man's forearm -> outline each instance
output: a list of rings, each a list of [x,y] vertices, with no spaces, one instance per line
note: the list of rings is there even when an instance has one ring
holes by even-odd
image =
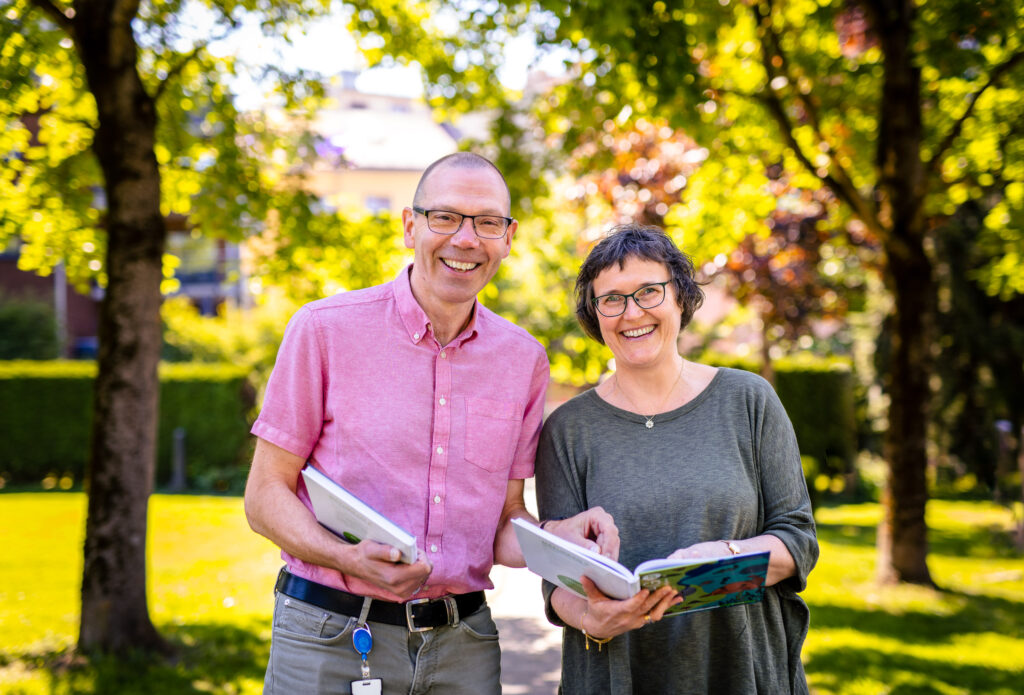
[[[515,533],[512,520],[516,518],[523,518],[536,525],[537,521],[529,512],[524,505],[504,510],[495,536],[494,553],[495,563],[511,567],[522,567],[526,564]]]

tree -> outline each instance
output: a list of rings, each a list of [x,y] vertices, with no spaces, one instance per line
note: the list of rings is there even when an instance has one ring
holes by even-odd
[[[114,652],[165,647],[147,614],[145,568],[147,500],[153,485],[158,385],[157,366],[161,345],[160,306],[164,269],[165,217],[171,213],[186,213],[205,232],[228,230],[237,236],[262,222],[274,208],[293,214],[310,209],[300,186],[282,185],[281,173],[263,164],[276,154],[293,165],[301,159],[303,144],[275,137],[261,119],[237,113],[232,103],[231,80],[245,68],[235,60],[215,57],[208,46],[242,22],[248,9],[258,10],[265,34],[285,34],[300,21],[327,11],[328,2],[206,2],[115,0],[3,0],[0,34],[0,83],[6,96],[1,106],[0,152],[5,164],[0,181],[0,238],[22,238],[22,266],[44,272],[63,258],[70,278],[80,284],[94,277],[105,289],[99,317],[99,371],[95,384],[92,443],[86,483],[89,495],[85,540],[79,648]],[[267,68],[265,78],[276,79],[285,107],[296,111],[313,103],[318,89],[298,76]],[[213,35],[194,36],[197,17],[209,18]]]
[[[765,186],[771,197],[758,196],[755,204],[768,225],[765,232],[746,235],[731,253],[720,253],[700,267],[700,274],[709,282],[720,280],[731,297],[755,311],[762,325],[762,375],[772,381],[771,361],[785,352],[813,346],[812,324],[844,317],[850,305],[862,303],[864,271],[872,267],[873,243],[857,230],[843,232],[834,221],[836,202],[826,189],[802,190],[791,184],[791,176],[778,165],[768,168]],[[684,199],[687,184],[707,157],[708,151],[662,120],[637,119],[621,126],[608,119],[600,132],[585,134],[568,158],[567,169],[579,179],[571,195],[584,209],[596,198],[605,201],[615,222],[633,221],[664,227],[668,211]]]
[[[961,206],[957,214],[940,229],[937,240],[942,260],[937,266],[940,295],[938,318],[938,340],[944,358],[937,365],[942,384],[936,395],[935,438],[947,466],[939,466],[938,474],[947,479],[970,473],[1001,502],[1017,497],[1009,484],[1016,472],[1016,461],[1021,445],[1018,436],[1024,426],[1024,372],[1021,368],[1021,356],[1024,352],[1024,294],[1002,297],[984,292],[990,277],[983,264],[989,261],[981,248],[972,242],[981,232],[986,217],[981,206],[969,202]],[[1006,446],[1016,438],[1016,447]]]
[[[964,201],[981,196],[995,169],[1003,173],[998,215],[988,218],[989,279],[1004,291],[1020,293],[1019,250],[1004,233],[1020,215],[1024,171],[1010,157],[1020,152],[1024,15],[1018,3],[1006,1],[768,0],[577,2],[542,0],[535,4],[512,1],[492,4],[489,22],[480,22],[471,10],[454,13],[467,21],[459,30],[478,32],[481,49],[460,53],[454,43],[440,64],[420,55],[438,102],[494,99],[475,77],[493,63],[486,50],[499,33],[494,21],[532,32],[540,45],[553,46],[568,56],[565,82],[536,101],[550,128],[570,147],[611,120],[626,120],[636,115],[665,117],[711,152],[706,163],[691,181],[686,199],[665,218],[687,238],[687,246],[710,255],[733,250],[737,241],[752,232],[764,233],[764,218],[738,202],[763,196],[767,167],[781,162],[801,189],[827,188],[862,229],[877,238],[885,257],[882,273],[894,305],[888,322],[893,352],[883,375],[890,402],[884,452],[890,470],[880,542],[880,576],[884,581],[932,582],[927,563],[926,468],[937,287],[934,277],[935,230]],[[417,59],[396,40],[390,49]]]
[[[928,413],[931,395],[936,288],[933,272],[935,228],[953,211],[947,200],[951,187],[962,199],[980,194],[979,183],[990,169],[1001,166],[996,148],[978,148],[970,137],[980,135],[1018,142],[1010,124],[1019,119],[1021,70],[1021,12],[1014,3],[946,2],[919,7],[916,2],[750,2],[687,4],[686,9],[670,10],[661,2],[628,3],[609,13],[593,4],[544,3],[560,16],[558,40],[587,36],[598,56],[580,69],[594,75],[595,90],[604,82],[595,69],[614,60],[613,76],[629,65],[651,92],[646,108],[675,116],[699,142],[710,142],[712,160],[743,155],[760,162],[785,161],[787,170],[805,174],[808,187],[826,187],[880,243],[885,254],[884,276],[894,307],[890,320],[893,346],[884,381],[891,400],[884,453],[890,467],[880,569],[882,579],[929,583],[925,517]],[[691,222],[705,215],[690,207],[676,222]]]

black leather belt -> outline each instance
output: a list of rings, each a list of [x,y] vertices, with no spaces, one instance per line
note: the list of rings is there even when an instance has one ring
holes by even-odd
[[[414,599],[404,603],[399,603],[373,599],[366,620],[373,622],[379,622],[407,627],[410,631],[419,632],[443,626],[453,626],[458,624],[461,616],[469,616],[486,603],[483,590],[459,595],[450,595],[435,599]],[[274,590],[287,596],[333,612],[351,616],[359,616],[364,602],[364,597],[320,584],[294,575],[282,568]]]

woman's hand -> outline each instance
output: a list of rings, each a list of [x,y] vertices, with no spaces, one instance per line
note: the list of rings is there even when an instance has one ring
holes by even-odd
[[[731,555],[730,544],[742,553],[765,551],[770,553],[769,564],[764,586],[772,586],[783,580],[796,574],[796,564],[789,550],[777,535],[765,534],[756,537],[739,540],[725,541],[721,540],[702,542],[677,550],[668,557],[672,559],[687,559],[704,557],[709,558]]]
[[[722,541],[709,541],[695,544],[685,548],[678,549],[669,555],[669,559],[710,558],[731,555],[732,553],[726,543]]]
[[[589,578],[583,577],[582,583],[587,595],[586,603],[581,614],[580,627],[589,635],[599,639],[610,638],[661,620],[667,610],[683,600],[670,586],[663,586],[652,593],[645,589],[625,601],[613,599],[603,594]]]

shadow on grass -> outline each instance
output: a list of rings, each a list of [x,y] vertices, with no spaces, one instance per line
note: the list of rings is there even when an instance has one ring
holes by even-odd
[[[199,624],[161,626],[161,632],[177,653],[170,658],[138,653],[117,657],[100,655],[89,657],[68,651],[29,653],[3,657],[7,664],[19,661],[26,670],[47,672],[48,692],[75,695],[116,693],[120,695],[164,695],[181,694],[259,692],[262,687],[253,687],[252,682],[262,683],[269,651],[269,639],[261,634],[255,622],[251,629],[235,624]],[[27,691],[16,689],[8,692],[17,695]]]
[[[839,691],[853,681],[869,681],[876,685],[883,684],[888,695],[946,695],[953,686],[960,692],[968,692],[974,695],[1004,695],[1019,693],[1024,673],[1021,669],[1002,670],[984,666],[965,664],[936,659],[924,659],[901,653],[888,653],[879,649],[842,647],[817,651],[806,666],[815,686],[833,692]]]
[[[121,657],[99,656],[87,657],[68,650],[0,655],[0,668],[17,662],[25,670],[45,673],[45,692],[64,695],[182,695],[220,693],[260,692],[269,653],[269,626],[263,619],[242,624],[206,623],[160,626],[160,632],[177,652],[172,659],[136,653]],[[502,682],[506,693],[553,694],[558,684],[560,668],[560,646],[549,644],[545,630],[533,620],[522,618],[497,618],[502,648]],[[5,695],[23,695],[27,692],[39,692],[36,684],[29,690],[15,685],[12,690],[4,690]]]
[[[893,637],[910,644],[940,644],[949,642],[956,635],[991,632],[1024,640],[1024,604],[996,597],[963,594],[959,592],[938,592],[949,598],[963,599],[963,605],[951,614],[919,611],[902,611],[896,614],[880,610],[870,610],[827,604],[810,603],[812,629],[840,629],[847,628],[884,637]]]
[[[972,526],[968,527],[933,529],[929,531],[929,550],[931,554],[965,558],[993,559],[1000,558],[1016,558],[1020,556],[1015,548],[1010,531],[1001,527]],[[866,549],[874,549],[877,538],[877,528],[873,525],[819,523],[816,526],[819,540],[839,546],[851,547],[856,546]]]

